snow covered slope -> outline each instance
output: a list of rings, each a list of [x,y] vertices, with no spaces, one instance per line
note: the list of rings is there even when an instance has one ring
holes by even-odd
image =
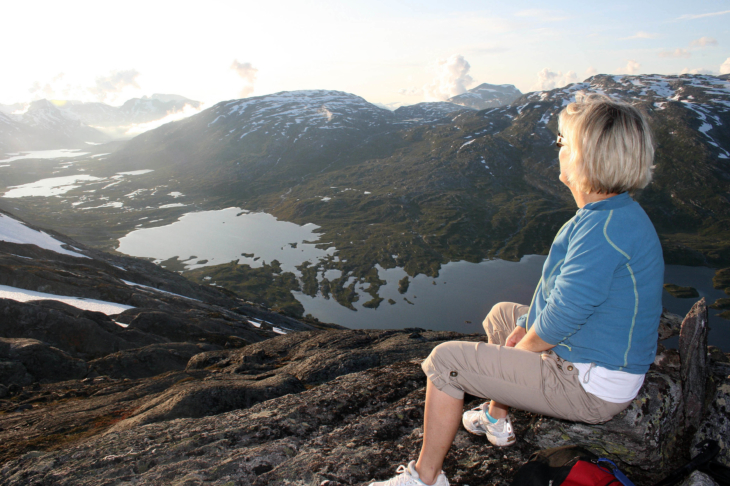
[[[224,136],[239,139],[260,131],[266,131],[286,137],[301,137],[309,130],[360,130],[384,126],[394,119],[392,112],[378,107],[357,96],[339,91],[312,90],[302,91],[281,92],[276,94],[221,103],[212,108],[213,119],[207,126],[215,131],[217,123],[232,129]]]
[[[395,110],[396,116],[405,122],[416,124],[425,124],[443,121],[444,117],[462,110],[471,110],[472,108],[449,102],[423,102],[414,105],[402,106]]]
[[[484,83],[464,93],[453,97],[447,100],[452,103],[479,110],[507,105],[511,103],[523,94],[513,85],[495,85]]]
[[[65,248],[66,244],[54,238],[42,231],[30,228],[23,223],[5,214],[0,214],[0,241],[4,241],[10,243],[34,245],[40,248],[56,252],[65,255],[83,258],[90,258],[76,251],[71,251]]]

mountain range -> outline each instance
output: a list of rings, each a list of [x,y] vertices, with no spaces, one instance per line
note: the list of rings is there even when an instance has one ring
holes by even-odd
[[[726,76],[620,76],[598,75],[584,82],[549,91],[528,93],[507,105],[479,111],[450,103],[423,103],[390,112],[351,94],[322,90],[287,92],[220,103],[193,116],[147,132],[123,144],[103,159],[79,160],[62,174],[84,173],[101,178],[68,191],[63,198],[13,198],[12,209],[39,224],[56,228],[92,246],[114,250],[118,239],[134,229],[170,223],[191,210],[238,207],[270,213],[283,220],[320,225],[322,245],[335,246],[340,256],[302,269],[304,292],[312,296],[327,288],[344,306],[357,297],[351,277],[371,284],[368,290],[377,306],[379,284],[375,267],[404,267],[409,274],[437,275],[441,264],[455,260],[480,261],[485,258],[519,259],[523,254],[546,253],[555,232],[576,210],[570,194],[558,180],[557,151],[554,146],[558,113],[579,91],[603,93],[631,102],[647,113],[657,141],[654,183],[635,195],[652,219],[660,235],[667,263],[719,266],[730,265],[729,199],[730,85]],[[10,168],[15,184],[54,174],[52,165],[37,167],[32,177]],[[341,277],[329,283],[315,277],[327,269],[341,269]],[[245,268],[225,268],[227,280],[245,279]],[[148,171],[130,180],[111,179],[120,171]],[[172,208],[164,195],[171,191],[183,194]]]
[[[201,106],[201,102],[190,100],[179,95],[155,94],[150,97],[136,98],[127,101],[119,107],[111,106],[101,102],[59,101],[40,100],[25,104],[0,105],[0,153],[6,153],[24,150],[39,150],[87,147],[87,142],[101,143],[120,138],[130,138],[126,133],[132,126],[160,120],[171,114],[190,108],[197,109]]]
[[[467,92],[451,97],[448,102],[479,110],[507,105],[518,99],[522,94],[514,85],[495,85],[483,83],[478,86],[467,91]]]

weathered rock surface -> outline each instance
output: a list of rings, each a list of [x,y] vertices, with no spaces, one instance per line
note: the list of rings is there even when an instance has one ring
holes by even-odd
[[[29,384],[35,381],[56,381],[85,378],[88,370],[87,364],[83,360],[75,358],[60,350],[37,340],[24,338],[14,339],[0,338],[0,362],[6,363],[11,362],[20,364],[27,374],[30,381],[26,379],[16,381],[11,377],[0,376],[0,382],[6,385],[14,383],[21,386]]]
[[[122,350],[90,362],[89,379],[7,386],[6,397],[0,397],[0,484],[113,484],[350,485],[393,476],[396,466],[416,457],[421,444],[426,379],[419,365],[435,346],[447,340],[486,340],[485,336],[409,329],[396,331],[372,330],[299,331],[228,350],[209,343],[156,343],[142,348]],[[520,440],[508,451],[492,447],[482,438],[460,431],[444,465],[452,485],[506,484],[534,450],[577,442],[617,461],[637,484],[654,482],[688,457],[690,444],[682,421],[685,405],[681,376],[683,354],[661,347],[637,399],[613,420],[601,425],[576,424],[516,411],[513,422]],[[712,375],[707,411],[691,443],[710,437],[722,441],[728,434],[727,404],[730,399],[728,357],[718,350],[707,349]],[[156,316],[156,310],[139,310],[125,317],[130,323],[141,316]],[[218,332],[220,321],[206,327],[182,320],[182,325],[193,325],[205,332]],[[145,329],[114,328],[146,336],[158,322]],[[663,317],[670,332],[677,331],[677,318]],[[179,311],[165,312],[165,318],[179,318]],[[468,407],[483,401],[468,397]]]
[[[131,349],[134,345],[113,332],[115,328],[122,329],[105,316],[103,320],[90,316],[86,312],[56,301],[36,301],[23,303],[7,299],[0,299],[0,336],[11,338],[30,338],[39,340],[58,348],[74,356],[86,358],[95,358],[124,349]],[[107,322],[108,326],[103,325]]]
[[[128,325],[128,330],[135,330],[163,337],[173,342],[194,341],[192,342],[203,341],[222,346],[226,345],[240,347],[250,343],[260,341],[262,337],[249,329],[241,329],[240,333],[252,340],[250,342],[234,334],[233,326],[224,324],[216,326],[220,332],[209,332],[190,322],[191,318],[179,317],[170,313],[156,312],[140,312]]]
[[[223,352],[201,353],[191,359],[187,369],[213,369],[228,373],[255,376],[273,372],[291,374],[306,384],[319,384],[341,375],[415,358],[425,358],[436,345],[445,341],[459,339],[486,340],[485,336],[474,335],[467,337],[459,333],[410,329],[406,330],[355,330],[332,333],[315,331],[296,333],[248,346],[244,348]]]
[[[163,343],[117,352],[89,362],[89,367],[92,372],[112,378],[127,378],[134,379],[152,377],[170,371],[181,371],[185,369],[190,358],[197,354],[221,348],[215,345],[205,344],[179,343]]]
[[[111,432],[121,431],[147,424],[180,418],[209,416],[233,410],[248,408],[254,404],[284,395],[302,392],[305,388],[301,381],[286,373],[279,373],[257,381],[235,376],[222,375],[205,377],[202,381],[188,380],[171,388],[134,411],[132,418],[126,419],[112,427]]]
[[[5,485],[45,484],[74,485],[118,483],[157,484],[307,485],[330,481],[329,485],[361,484],[371,480],[392,476],[397,465],[415,457],[421,442],[425,378],[418,363],[402,362],[396,364],[342,376],[310,390],[273,399],[246,409],[198,419],[181,419],[105,434],[55,452],[31,452],[2,466],[0,477]],[[484,439],[461,431],[445,464],[453,484],[479,484],[504,482],[535,448],[524,442],[511,450],[507,459],[503,450],[492,447]],[[520,434],[529,423],[531,415],[519,414],[515,424]]]
[[[285,394],[302,392],[306,387],[326,382],[339,376],[409,359],[425,357],[436,344],[464,336],[457,333],[426,331],[422,332],[369,330],[353,330],[334,332],[313,331],[290,334],[239,349],[204,352],[192,357],[187,366],[188,372],[206,372],[212,374],[201,381],[193,381],[177,384],[133,413],[130,417],[115,426],[113,430],[121,430],[143,424],[183,417],[199,417],[248,407],[255,403]]]
[[[700,443],[706,439],[716,440],[721,447],[721,451],[717,458],[718,461],[726,466],[730,467],[730,363],[715,361],[712,366],[711,380],[715,390],[710,396],[707,411],[692,441],[693,449]]]
[[[701,421],[705,406],[708,372],[707,345],[708,321],[708,311],[705,299],[701,298],[691,309],[683,321],[680,334],[678,351],[680,356],[680,374],[684,399],[684,420],[690,433],[696,431]]]

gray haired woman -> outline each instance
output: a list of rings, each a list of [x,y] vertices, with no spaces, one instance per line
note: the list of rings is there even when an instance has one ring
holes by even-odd
[[[502,302],[493,308],[483,323],[490,343],[448,342],[437,346],[421,366],[428,377],[426,396],[423,443],[418,460],[399,467],[397,476],[370,486],[402,486],[449,485],[441,466],[461,423],[471,434],[484,435],[494,446],[511,446],[516,440],[507,409],[511,407],[568,420],[590,423],[603,423],[627,407],[638,393],[656,351],[664,267],[661,247],[655,229],[643,209],[629,195],[629,191],[643,188],[650,182],[654,151],[649,125],[637,108],[601,95],[578,96],[559,116],[560,180],[570,189],[579,210],[557,233],[530,306]],[[464,393],[492,399],[463,414]]]

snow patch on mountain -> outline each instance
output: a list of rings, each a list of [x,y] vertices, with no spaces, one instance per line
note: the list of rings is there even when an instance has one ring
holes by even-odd
[[[0,214],[0,240],[11,243],[35,245],[41,248],[65,255],[82,258],[89,258],[88,256],[68,250],[63,247],[64,243],[50,236],[47,233],[30,228],[21,222],[7,215]]]
[[[67,304],[80,309],[85,310],[103,313],[107,315],[116,315],[134,307],[126,305],[105,301],[75,297],[65,296],[34,291],[3,285],[0,285],[0,298],[14,300],[20,302],[25,302],[43,300],[53,300]]]

